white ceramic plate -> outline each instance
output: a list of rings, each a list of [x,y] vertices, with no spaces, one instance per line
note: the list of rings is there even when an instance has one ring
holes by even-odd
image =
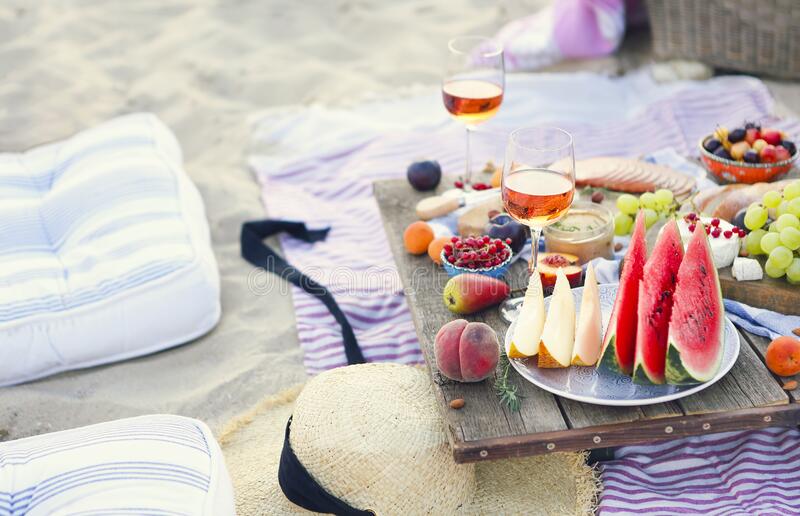
[[[510,362],[522,377],[541,388],[562,397],[592,404],[610,406],[637,406],[661,403],[685,397],[708,388],[729,372],[738,357],[740,346],[739,336],[731,321],[725,316],[724,329],[723,356],[719,371],[710,381],[701,384],[686,386],[664,385],[642,385],[634,383],[630,377],[605,371],[599,371],[594,367],[580,367],[576,366],[560,369],[539,369],[535,359],[514,359]],[[599,285],[599,292],[604,332],[608,323],[618,288],[617,284]],[[576,310],[580,309],[582,287],[572,289]],[[514,319],[507,332],[505,339],[505,349],[508,350],[516,323]],[[550,297],[545,299],[545,308],[549,306]]]

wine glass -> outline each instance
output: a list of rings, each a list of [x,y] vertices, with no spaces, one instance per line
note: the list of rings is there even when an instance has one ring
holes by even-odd
[[[459,36],[448,41],[448,57],[445,76],[442,83],[442,93],[444,105],[453,118],[463,123],[466,128],[466,167],[463,181],[465,189],[469,189],[471,178],[470,133],[476,125],[489,119],[496,114],[503,100],[504,85],[504,62],[502,46],[489,38],[480,36]]]
[[[511,217],[530,228],[532,252],[529,268],[529,274],[535,274],[541,232],[543,228],[558,221],[568,210],[573,200],[575,191],[575,166],[572,136],[564,130],[554,127],[521,127],[510,134],[503,168],[501,190],[502,199],[505,209]],[[505,302],[501,307],[501,314],[507,321],[511,320],[522,298],[516,298]]]

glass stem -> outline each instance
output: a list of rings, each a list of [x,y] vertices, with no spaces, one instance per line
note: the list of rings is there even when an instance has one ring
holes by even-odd
[[[465,157],[466,167],[464,177],[464,181],[465,189],[470,189],[471,181],[472,160],[471,157],[470,144],[471,136],[473,129],[471,125],[468,124],[465,126],[466,130],[466,153]]]
[[[541,228],[534,227],[530,227],[531,237],[531,257],[528,265],[529,273],[533,274],[536,268],[537,261],[539,249],[539,243],[541,232]]]

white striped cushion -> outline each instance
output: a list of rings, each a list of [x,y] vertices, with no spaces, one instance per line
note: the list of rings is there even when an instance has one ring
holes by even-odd
[[[118,118],[57,143],[45,145],[20,154],[0,154],[0,387],[65,370],[99,364],[153,352],[191,340],[213,328],[220,316],[219,280],[200,194],[183,171],[181,150],[173,134],[152,114],[136,114]]]
[[[233,491],[220,448],[206,425],[194,419],[168,415],[151,415],[120,420],[59,432],[27,438],[0,444],[0,516],[145,514],[154,515],[205,515],[222,516],[235,514]]]

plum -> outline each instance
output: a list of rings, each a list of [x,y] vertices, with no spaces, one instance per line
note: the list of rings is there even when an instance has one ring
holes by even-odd
[[[509,215],[501,212],[490,219],[485,229],[485,233],[493,239],[499,239],[504,241],[508,238],[512,239],[510,246],[514,253],[519,253],[524,246],[528,238],[528,231],[527,227],[517,222]]]
[[[457,319],[442,326],[435,337],[434,351],[437,367],[445,377],[462,382],[475,382],[480,381],[492,375],[496,369],[499,359],[499,343],[495,331],[485,323],[475,322],[468,322],[463,319]]]
[[[744,140],[746,136],[746,130],[742,128],[738,128],[731,131],[728,135],[728,141],[731,143],[736,143]]]
[[[721,143],[718,139],[714,138],[708,138],[703,144],[704,149],[710,152],[714,152],[721,147]]]
[[[730,160],[731,156],[729,152],[724,147],[720,147],[713,151],[714,155],[721,158]]]
[[[440,165],[437,161],[422,161],[412,163],[407,169],[407,178],[412,187],[419,191],[427,191],[435,189],[438,185],[441,179],[442,173]]]
[[[789,152],[789,154],[793,156],[796,152],[796,148],[795,144],[791,141],[787,140],[783,140],[780,145],[784,148]]]

